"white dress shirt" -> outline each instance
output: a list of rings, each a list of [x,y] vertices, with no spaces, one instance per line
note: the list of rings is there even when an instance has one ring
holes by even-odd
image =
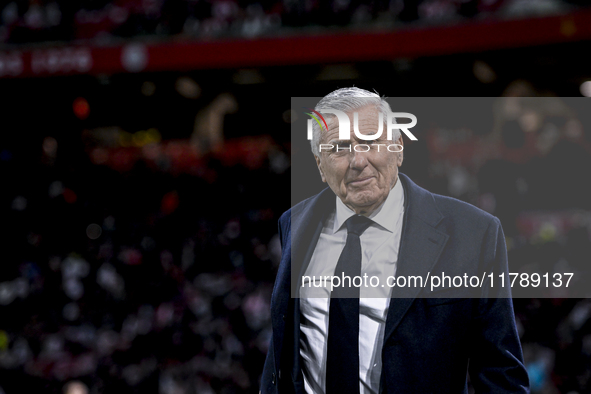
[[[359,346],[359,381],[361,394],[378,393],[382,366],[381,355],[391,290],[388,286],[380,287],[388,276],[395,275],[397,264],[404,210],[404,191],[401,183],[398,179],[384,203],[368,217],[374,222],[360,237],[362,252],[362,262],[361,275],[376,276],[382,280],[377,288],[360,287]],[[300,295],[301,322],[300,351],[306,393],[320,394],[325,393],[325,387],[330,296],[330,281],[328,287],[317,287],[305,282]],[[332,212],[324,225],[313,255],[304,275],[313,279],[333,275],[340,255],[346,243],[347,229],[344,222],[355,213],[336,196],[336,212]]]

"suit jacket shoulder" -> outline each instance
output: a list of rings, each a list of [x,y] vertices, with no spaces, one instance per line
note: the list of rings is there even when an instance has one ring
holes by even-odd
[[[470,222],[474,221],[479,224],[483,225],[484,224],[488,225],[492,221],[497,221],[498,219],[489,213],[475,206],[460,200],[450,197],[436,194],[432,194],[436,204],[442,213],[446,218],[451,217],[462,220],[462,222]]]

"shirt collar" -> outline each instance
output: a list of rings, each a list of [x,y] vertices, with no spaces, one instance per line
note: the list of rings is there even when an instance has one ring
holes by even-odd
[[[368,216],[371,220],[390,232],[394,232],[395,230],[398,217],[395,213],[404,210],[404,190],[399,177],[394,186],[389,193],[385,201],[373,212]],[[336,201],[336,212],[333,230],[336,232],[340,230],[344,225],[345,221],[355,214],[355,212],[345,205],[339,197],[335,195]]]

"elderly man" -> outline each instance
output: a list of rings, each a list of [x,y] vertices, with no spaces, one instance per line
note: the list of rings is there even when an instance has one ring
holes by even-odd
[[[271,302],[273,334],[262,377],[261,393],[466,393],[468,373],[476,393],[528,393],[528,381],[516,328],[509,290],[487,281],[476,288],[450,286],[434,289],[417,285],[416,280],[427,280],[429,275],[485,278],[508,272],[504,236],[498,219],[466,203],[431,193],[419,187],[397,170],[403,163],[403,139],[399,132],[387,140],[386,123],[391,110],[387,102],[376,94],[357,88],[344,88],[330,93],[317,104],[315,111],[324,115],[327,126],[315,125],[312,148],[322,180],[330,186],[317,195],[297,204],[280,218],[279,227],[282,245],[282,258]],[[350,119],[350,139],[342,139],[337,118],[329,115],[332,109],[344,112]],[[349,278],[376,278],[371,286],[346,283]],[[396,287],[395,277],[415,278],[414,285]],[[386,149],[395,143],[400,149]]]

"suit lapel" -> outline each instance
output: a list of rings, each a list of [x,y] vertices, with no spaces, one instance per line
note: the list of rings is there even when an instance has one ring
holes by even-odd
[[[446,233],[436,229],[437,224],[442,220],[443,216],[436,207],[432,194],[419,187],[403,174],[399,174],[399,178],[403,183],[405,194],[405,213],[399,251],[396,276],[419,276],[426,280],[428,272],[432,271],[449,237]],[[402,319],[421,290],[419,287],[394,287],[392,293],[386,324],[384,343],[388,340]]]
[[[278,272],[272,299],[272,312],[279,319],[287,310],[289,297],[293,297],[299,281],[297,277],[303,267],[307,265],[306,259],[309,261],[320,234],[324,219],[318,221],[319,216],[323,218],[329,213],[330,205],[329,201],[331,190],[326,188],[323,192],[293,207],[286,223],[282,223],[282,231],[287,234],[286,244],[283,245],[282,260]]]
[[[335,197],[331,190],[327,188],[317,195],[293,207],[290,214],[289,223],[283,230],[289,235],[282,258],[276,282],[271,306],[274,330],[274,339],[275,369],[280,370],[280,357],[276,357],[282,354],[283,344],[285,338],[293,339],[292,348],[289,353],[292,357],[292,378],[294,383],[301,378],[301,373],[299,359],[299,332],[300,317],[299,290],[301,276],[309,263],[318,240],[325,220],[330,212],[334,211]],[[285,328],[285,318],[288,314],[292,317],[288,319],[292,324]]]
[[[299,297],[299,288],[301,285],[301,278],[305,271],[310,261],[319,238],[325,221],[330,213],[335,209],[335,194],[328,188],[326,188],[301,209],[295,210],[292,214],[292,222],[291,226],[292,238],[292,290],[291,295],[296,298]]]

